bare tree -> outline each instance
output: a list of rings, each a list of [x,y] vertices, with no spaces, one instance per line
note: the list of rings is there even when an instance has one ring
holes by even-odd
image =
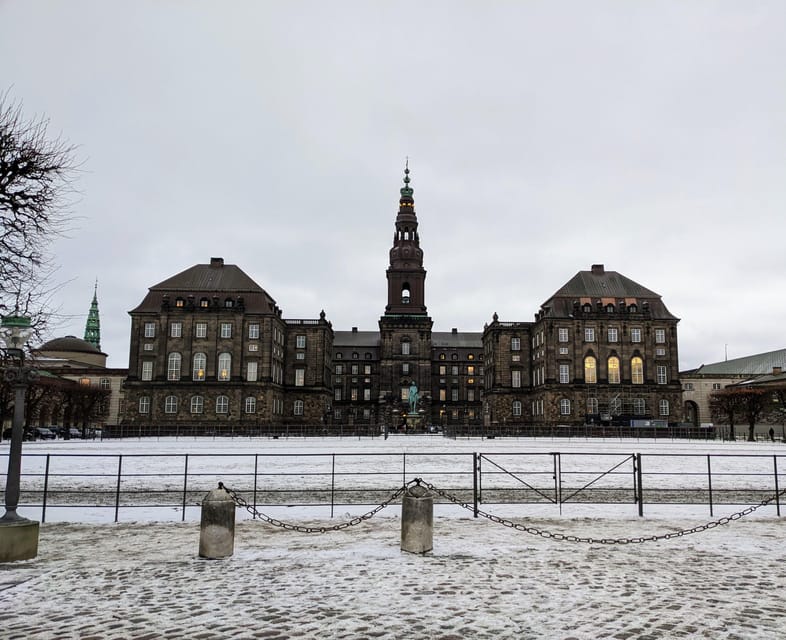
[[[754,433],[756,424],[768,408],[771,391],[757,387],[728,387],[714,393],[710,397],[710,404],[713,414],[727,418],[733,434],[735,416],[740,416],[748,422],[748,441],[755,441]]]
[[[75,159],[75,147],[58,137],[52,139],[47,136],[48,120],[44,118],[27,119],[22,113],[21,104],[10,100],[8,92],[0,94],[0,315],[16,310],[31,317],[39,338],[51,314],[50,300],[53,287],[51,280],[55,268],[50,251],[52,241],[66,231],[71,220],[70,208],[74,202],[73,178],[78,168]]]

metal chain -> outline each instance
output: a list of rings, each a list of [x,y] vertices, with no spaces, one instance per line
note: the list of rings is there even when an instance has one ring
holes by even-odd
[[[786,488],[759,503],[736,513],[732,514],[693,528],[665,534],[630,538],[604,538],[582,537],[553,532],[523,525],[477,509],[478,515],[491,521],[519,531],[557,541],[580,543],[613,545],[636,544],[676,538],[713,529],[719,526],[728,524],[752,513],[758,509],[771,503],[778,497],[786,494]],[[453,503],[464,508],[475,512],[475,507],[465,502],[425,481],[418,479],[426,488]]]
[[[219,489],[224,489],[238,507],[242,507],[252,514],[253,518],[262,520],[274,526],[293,531],[304,533],[324,533],[341,530],[356,525],[371,518],[398,498],[411,484],[420,484],[420,478],[404,484],[398,489],[386,500],[370,511],[359,516],[332,526],[310,527],[288,523],[266,515],[257,510],[253,505],[251,505],[236,492],[219,482]]]

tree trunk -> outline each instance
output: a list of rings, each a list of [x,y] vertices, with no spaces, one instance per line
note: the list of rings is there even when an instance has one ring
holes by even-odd
[[[754,432],[755,427],[755,423],[751,423],[750,425],[749,423],[748,441],[750,442],[754,442],[755,441]]]

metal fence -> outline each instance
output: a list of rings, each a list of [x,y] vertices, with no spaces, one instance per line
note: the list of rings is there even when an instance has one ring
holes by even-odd
[[[718,506],[755,504],[778,493],[784,485],[781,471],[784,455],[750,454],[630,453],[589,452],[443,453],[404,453],[92,454],[24,454],[20,508],[37,509],[43,522],[54,511],[73,521],[85,520],[85,514],[101,512],[99,519],[162,519],[186,519],[187,512],[196,517],[202,498],[221,481],[238,492],[254,507],[321,507],[333,518],[337,508],[378,505],[405,483],[418,477],[457,496],[477,510],[480,505],[551,505],[561,513],[575,505],[618,505],[642,516],[651,505],[704,505],[712,516]],[[780,496],[772,502],[776,515],[781,516]]]

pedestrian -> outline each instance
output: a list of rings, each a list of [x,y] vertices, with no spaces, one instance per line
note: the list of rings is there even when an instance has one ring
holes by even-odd
[[[774,428],[772,427],[771,426],[768,432],[771,440],[773,442],[775,441],[774,434]]]

